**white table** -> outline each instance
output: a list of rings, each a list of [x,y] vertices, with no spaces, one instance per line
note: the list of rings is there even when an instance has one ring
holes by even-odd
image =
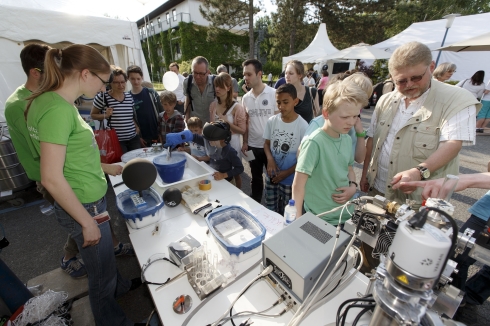
[[[200,215],[195,215],[182,205],[173,208],[167,207],[162,208],[158,213],[161,217],[159,234],[152,235],[154,225],[139,229],[133,229],[128,226],[130,233],[130,238],[141,266],[147,263],[151,256],[161,253],[168,257],[168,245],[189,234],[202,243],[206,241],[209,249],[218,254],[220,260],[222,255],[210,234],[205,234],[208,229],[204,219]],[[165,326],[181,325],[189,314],[179,315],[172,310],[172,302],[182,294],[190,295],[193,302],[190,312],[201,303],[185,276],[157,291],[157,285],[148,285],[156,308],[162,321]],[[245,285],[260,273],[261,269],[258,265],[253,270],[212,298],[190,321],[188,325],[202,326],[213,322],[219,317],[235,298]],[[347,299],[356,298],[358,292],[364,293],[367,286],[368,280],[364,275],[358,274],[344,290],[329,302],[309,316],[301,325],[324,325],[335,321],[335,314],[340,303]],[[212,180],[212,189],[208,191],[211,200],[218,199],[224,205],[238,205],[249,211],[264,211],[264,207],[255,201],[231,184],[224,180],[218,181]],[[263,281],[259,281],[256,285],[249,289],[235,305],[235,312],[248,310],[259,311],[268,307],[278,299],[273,290]],[[145,274],[146,279],[152,282],[160,283],[180,273],[180,269],[167,262],[159,261],[148,268]],[[258,317],[253,317],[254,325],[285,325],[292,317],[292,312],[288,312],[279,318],[269,319]],[[261,249],[257,249],[255,256],[236,264],[239,273],[242,273],[261,259]],[[211,175],[200,179],[182,183],[179,188],[187,184],[194,186],[202,179],[212,179]],[[284,302],[267,313],[273,314],[278,313],[285,308]],[[352,309],[347,320],[352,321],[359,310]],[[127,189],[123,184],[115,188],[116,195]],[[111,177],[112,184],[120,182],[122,177]],[[159,193],[163,193],[164,189],[155,184],[153,186]],[[241,322],[246,319],[237,317],[235,321]]]

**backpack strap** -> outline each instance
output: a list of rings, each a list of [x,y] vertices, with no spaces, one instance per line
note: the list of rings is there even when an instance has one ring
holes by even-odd
[[[187,83],[186,92],[188,97],[190,101],[185,109],[185,113],[187,113],[189,106],[191,107],[191,111],[194,111],[193,104],[193,100],[191,94],[192,84],[193,76],[191,73],[187,78]]]
[[[157,100],[156,95],[154,90],[147,88],[152,103],[152,107],[153,106],[156,119],[157,123],[159,119],[158,111],[155,104]]]

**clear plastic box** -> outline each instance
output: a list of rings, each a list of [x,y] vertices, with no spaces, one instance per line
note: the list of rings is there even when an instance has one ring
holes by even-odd
[[[116,204],[118,209],[122,215],[127,221],[131,228],[138,229],[155,223],[159,221],[161,217],[157,213],[164,205],[162,198],[156,190],[150,187],[149,189],[142,191],[142,199],[145,201],[146,205],[141,205],[141,207],[136,207],[131,197],[133,195],[138,192],[129,189],[122,192],[116,196]]]

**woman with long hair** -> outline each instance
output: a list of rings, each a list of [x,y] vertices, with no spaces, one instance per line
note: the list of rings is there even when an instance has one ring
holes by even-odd
[[[28,98],[29,102],[26,110],[27,124],[33,146],[32,151],[33,157],[40,158],[41,182],[55,200],[55,214],[59,224],[68,231],[77,244],[88,274],[90,304],[96,325],[133,325],[116,301],[117,297],[127,292],[131,286],[131,282],[122,278],[117,271],[113,245],[109,223],[93,218],[106,212],[106,199],[107,183],[101,166],[99,150],[91,127],[82,119],[74,105],[75,100],[83,94],[93,98],[101,89],[112,81],[110,65],[98,51],[89,46],[75,44],[62,49],[52,49],[47,52],[44,67],[45,78],[38,89]]]
[[[210,123],[218,120],[222,120],[229,123],[232,134],[230,145],[240,154],[242,145],[241,147],[240,135],[244,134],[246,130],[246,114],[242,105],[234,100],[233,95],[232,79],[229,74],[222,72],[214,79],[214,83],[216,95],[216,100],[210,104]],[[236,187],[241,188],[242,183],[241,176],[237,175],[235,178]]]
[[[296,89],[299,102],[295,107],[295,112],[302,116],[303,119],[308,123],[320,113],[319,100],[318,92],[316,88],[302,85],[302,81],[305,75],[304,67],[301,61],[295,60],[291,60],[286,64],[285,75],[286,82],[294,85]]]
[[[456,86],[458,86],[467,90],[471,93],[478,99],[480,99],[483,94],[485,90],[484,79],[485,72],[482,70],[475,72],[474,74],[471,78],[460,81]]]
[[[436,68],[433,73],[433,78],[441,82],[444,82],[450,79],[456,70],[456,65],[453,63],[449,62],[446,62],[439,64]]]

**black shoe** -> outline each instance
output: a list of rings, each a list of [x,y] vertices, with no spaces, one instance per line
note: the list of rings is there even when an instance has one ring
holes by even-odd
[[[482,133],[485,131],[481,128],[477,128],[476,131],[476,133]]]

